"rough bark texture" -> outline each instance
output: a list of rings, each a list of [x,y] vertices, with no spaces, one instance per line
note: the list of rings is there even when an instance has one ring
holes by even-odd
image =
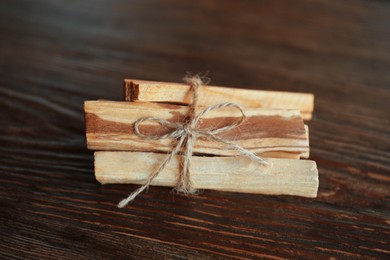
[[[134,124],[138,119],[150,117],[167,120],[174,123],[183,123],[188,115],[189,107],[168,104],[152,103],[101,101],[85,101],[85,108],[86,132],[88,148],[94,150],[113,150],[165,152],[171,151],[178,140],[171,138],[152,140],[138,136],[134,132]],[[309,151],[309,140],[299,110],[255,109],[245,109],[246,118],[242,124],[224,133],[216,134],[219,138],[232,142],[258,154],[281,152],[280,154],[307,155]],[[208,112],[203,116],[198,127],[200,129],[216,129],[233,124],[242,118],[241,112],[233,108],[224,108]],[[194,153],[199,154],[224,155],[235,155],[239,154],[234,148],[223,143],[199,137],[194,146]],[[142,133],[154,136],[160,136],[172,132],[171,128],[164,127],[153,121],[144,121],[139,128]]]

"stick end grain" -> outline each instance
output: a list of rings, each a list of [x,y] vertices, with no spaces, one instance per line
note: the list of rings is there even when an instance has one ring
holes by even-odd
[[[124,101],[137,101],[139,96],[139,84],[132,80],[126,79],[123,82]]]
[[[94,165],[95,179],[102,185],[107,183],[106,178],[104,178],[104,176],[100,174],[102,172],[101,167],[99,163],[103,161],[104,161],[101,157],[105,155],[101,152],[94,152]]]

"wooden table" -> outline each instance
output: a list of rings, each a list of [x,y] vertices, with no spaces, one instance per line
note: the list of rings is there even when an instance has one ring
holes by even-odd
[[[102,0],[97,1],[1,0],[0,5],[0,234],[0,258],[44,259],[177,258],[205,259],[226,258],[345,258],[390,258],[390,7],[386,1],[258,1],[122,1]],[[116,208],[117,202],[138,186],[134,185],[98,185],[93,176],[93,152],[86,150],[83,101],[98,99],[122,100],[122,78],[133,78],[179,82],[185,71],[200,72],[210,71],[211,84],[259,89],[311,92],[316,94],[314,119],[310,122],[311,158],[318,162],[320,177],[319,195],[317,199],[282,196],[268,196],[207,191],[195,196],[174,195],[169,188],[153,187],[124,209]]]

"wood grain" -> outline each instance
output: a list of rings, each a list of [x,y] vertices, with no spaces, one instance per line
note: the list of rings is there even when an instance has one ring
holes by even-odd
[[[207,189],[234,192],[274,195],[289,195],[313,198],[317,196],[318,184],[318,174],[316,162],[307,160],[275,159],[265,159],[271,165],[265,166],[260,164],[245,157],[212,157],[192,156],[191,160],[190,171],[191,186],[195,189]],[[167,156],[163,154],[140,152],[94,152],[95,177],[101,184],[144,184],[149,176],[163,163]],[[151,185],[174,187],[177,183],[177,179],[182,161],[182,156],[175,156],[167,166],[151,183]]]
[[[170,138],[151,140],[137,136],[134,132],[134,123],[141,118],[153,117],[170,121],[174,123],[183,122],[188,115],[189,107],[169,104],[138,102],[92,101],[86,101],[84,106],[85,114],[87,144],[89,149],[96,150],[114,150],[164,152],[171,152],[177,140]],[[241,125],[217,136],[258,154],[281,152],[278,157],[288,154],[303,156],[307,155],[309,151],[309,140],[299,110],[269,109],[252,109],[245,109],[246,119]],[[237,108],[226,108],[211,111],[203,116],[198,127],[200,129],[217,129],[231,124],[240,120],[243,116]],[[223,143],[204,138],[198,138],[193,150],[195,154],[226,155],[238,155],[239,152]],[[154,136],[159,136],[173,131],[152,121],[145,121],[140,126],[140,132]]]
[[[199,98],[198,107],[199,109],[225,102],[235,102],[247,108],[265,108],[288,109],[296,109],[300,110],[304,120],[311,120],[314,106],[314,98],[313,94],[307,93],[296,93],[277,91],[266,91],[210,86],[201,86],[198,91]],[[181,83],[164,82],[129,79],[124,79],[124,97],[125,101],[156,102],[183,104],[188,104],[192,103],[192,98],[189,85]]]
[[[390,122],[389,118],[390,82],[390,7],[388,1],[368,1],[289,0],[197,1],[149,1],[101,0],[95,1],[1,0],[0,8],[0,259],[13,259],[233,259],[389,259],[390,173]],[[203,72],[208,70],[212,85],[243,86],[256,89],[314,93],[316,98],[313,119],[309,122],[311,157],[318,165],[320,185],[316,199],[284,196],[270,196],[214,191],[205,191],[195,196],[184,196],[171,193],[170,188],[152,187],[140,196],[126,209],[118,210],[115,204],[138,185],[100,185],[94,178],[93,153],[86,148],[83,101],[96,99],[123,100],[122,80],[129,77],[178,83],[186,71]]]

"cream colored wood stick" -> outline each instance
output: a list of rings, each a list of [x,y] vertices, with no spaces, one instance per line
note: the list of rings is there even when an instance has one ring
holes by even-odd
[[[203,86],[199,88],[199,99],[198,106],[205,107],[224,102],[235,102],[239,103],[243,106],[253,108],[267,108],[290,109],[296,109],[300,110],[304,120],[311,120],[314,106],[314,95],[309,93],[297,93],[277,91],[265,91],[222,87],[210,86]],[[182,104],[191,104],[192,98],[189,85],[178,83],[149,81],[130,79],[124,79],[124,95],[125,101],[160,102]]]
[[[85,101],[86,134],[88,148],[94,150],[116,150],[162,152],[170,152],[177,141],[170,139],[150,140],[137,136],[133,130],[134,122],[140,118],[153,117],[164,119],[173,122],[183,122],[190,107],[157,103],[101,101]],[[298,155],[307,155],[309,151],[309,144],[308,137],[299,110],[263,109],[245,109],[246,120],[239,126],[227,132],[216,135],[219,137],[237,144],[258,154],[267,153],[275,154],[280,152],[282,158],[283,154]],[[240,112],[231,107],[212,111],[204,115],[199,126],[202,129],[215,129],[230,124],[241,117]],[[194,154],[237,155],[238,151],[219,142],[199,138],[194,148]],[[153,122],[148,121],[143,123],[140,128],[141,132],[156,135],[160,135],[172,131]]]
[[[252,193],[276,195],[293,195],[305,197],[316,197],[319,183],[317,167],[315,161],[305,160],[273,159],[266,159],[267,161],[272,162],[272,166],[264,166],[243,156],[233,157],[209,157],[193,156],[190,170],[193,187],[197,189],[209,189],[234,192]],[[100,151],[95,153],[95,175],[97,180],[103,184],[128,183],[139,184],[143,184],[149,175],[152,174],[165,159],[167,155],[163,154],[143,152],[108,152]],[[176,185],[181,156],[176,156],[158,176],[153,180],[152,185],[172,187]]]

